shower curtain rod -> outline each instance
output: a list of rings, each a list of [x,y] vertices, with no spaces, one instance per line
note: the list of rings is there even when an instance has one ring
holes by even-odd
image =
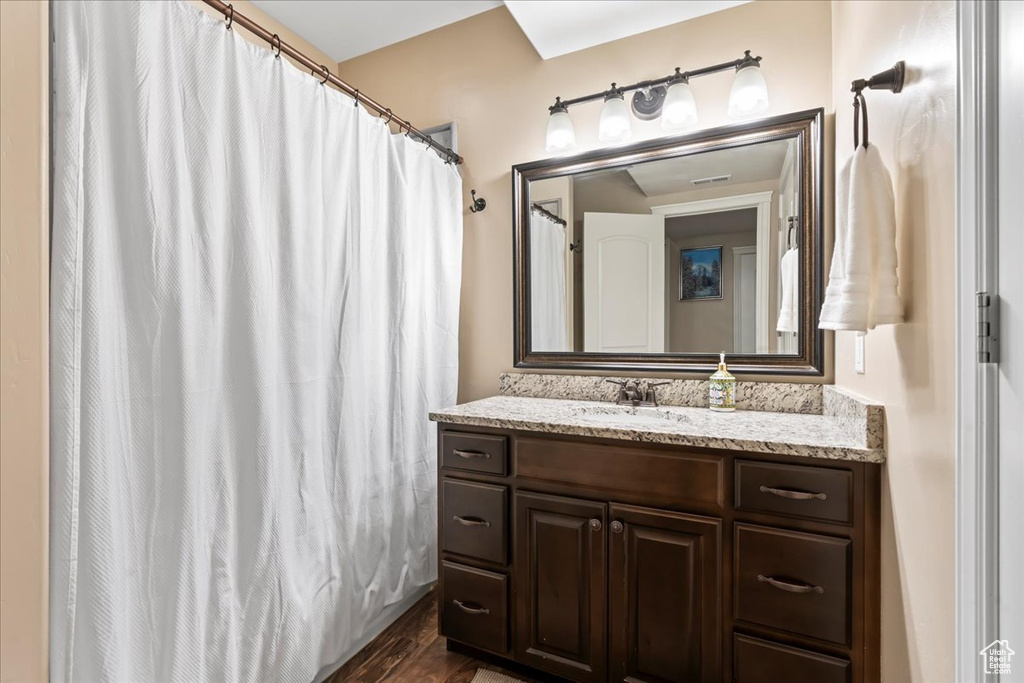
[[[534,203],[531,207],[533,211],[537,212],[548,218],[548,219],[565,227],[567,226],[567,221],[547,210],[538,204]]]
[[[394,115],[391,110],[330,73],[329,69],[324,65],[317,63],[251,19],[235,11],[233,5],[219,0],[203,0],[203,2],[224,15],[229,29],[236,23],[268,43],[278,56],[283,53],[309,69],[313,75],[324,79],[322,83],[329,82],[344,93],[354,98],[356,104],[361,103],[374,111],[381,117],[388,116],[388,124],[393,122],[397,124],[400,132],[405,128],[407,136],[411,135],[428,145],[444,156],[448,163],[461,164],[464,159],[455,152],[435,141],[431,136],[412,126],[410,122]]]

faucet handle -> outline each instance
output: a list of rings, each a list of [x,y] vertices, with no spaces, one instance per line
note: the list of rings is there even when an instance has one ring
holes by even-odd
[[[671,381],[664,381],[660,382],[651,382],[647,384],[645,394],[645,400],[657,406],[658,404],[656,393],[656,388],[665,385],[671,384]]]
[[[617,403],[623,403],[627,401],[627,388],[628,380],[621,381],[613,379],[606,379],[605,382],[617,385],[619,387],[618,392]]]

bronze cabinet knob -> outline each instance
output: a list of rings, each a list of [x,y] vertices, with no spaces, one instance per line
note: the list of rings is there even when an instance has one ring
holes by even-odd
[[[592,531],[600,531],[602,528],[602,522],[598,519],[595,518],[590,520],[589,524]]]
[[[623,530],[623,524],[617,520],[612,522],[611,529],[613,533],[621,533]]]

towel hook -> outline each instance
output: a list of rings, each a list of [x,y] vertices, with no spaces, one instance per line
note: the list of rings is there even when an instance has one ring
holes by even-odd
[[[485,199],[481,197],[476,197],[476,190],[472,188],[471,192],[472,200],[473,204],[469,208],[470,211],[474,213],[481,212],[486,208],[487,204]]]
[[[868,133],[868,117],[866,101],[863,94],[864,89],[880,90],[884,89],[896,93],[901,93],[904,84],[906,70],[904,61],[900,60],[891,68],[876,74],[867,79],[856,79],[851,82],[851,90],[854,94],[854,146],[855,150],[860,147],[860,116],[863,115],[863,145],[866,150],[869,144]]]
[[[797,220],[797,216],[789,216],[788,219],[788,223],[787,236],[786,240],[787,250],[793,249],[793,244],[792,240],[793,232],[797,227],[795,224]]]

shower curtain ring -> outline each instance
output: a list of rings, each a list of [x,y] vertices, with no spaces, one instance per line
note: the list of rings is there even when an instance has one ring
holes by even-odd
[[[323,80],[319,83],[322,85],[326,83],[329,79],[330,73],[327,67],[321,64],[320,69],[324,76]],[[317,73],[311,70],[311,74],[315,75]]]
[[[275,55],[275,59],[280,59],[281,53],[281,40],[278,34],[274,33],[271,42],[271,49],[273,53],[275,44],[277,49]]]
[[[360,93],[359,89],[355,89],[354,94],[354,107],[357,107],[359,103]]]
[[[392,123],[394,116],[392,110],[388,108],[384,111],[386,111],[388,115],[388,119],[386,123],[386,125],[390,125]]]
[[[228,20],[226,26],[226,30],[232,30],[233,19],[234,15],[234,8],[232,4],[228,4],[229,11],[227,16]]]

